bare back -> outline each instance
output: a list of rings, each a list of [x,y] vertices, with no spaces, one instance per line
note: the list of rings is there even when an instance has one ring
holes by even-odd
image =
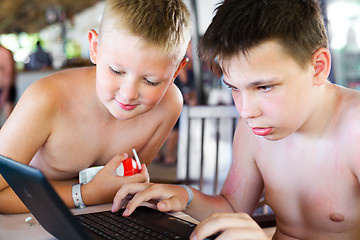
[[[336,105],[327,129],[322,135],[310,139],[302,137],[298,134],[293,134],[281,140],[275,141],[270,141],[254,135],[249,127],[242,121],[238,125],[234,141],[236,151],[242,153],[235,153],[235,159],[227,180],[224,186],[223,193],[227,196],[233,194],[232,201],[236,199],[243,199],[234,204],[236,211],[252,212],[255,205],[248,202],[256,202],[264,186],[266,194],[266,202],[275,212],[277,219],[277,230],[273,239],[358,239],[360,235],[360,186],[359,182],[360,166],[360,150],[359,146],[360,133],[360,93],[352,90],[336,87],[338,94]]]

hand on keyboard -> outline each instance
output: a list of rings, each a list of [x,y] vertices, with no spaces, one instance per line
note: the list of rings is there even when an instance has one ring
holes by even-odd
[[[220,232],[221,238],[226,239],[263,240],[271,240],[264,232],[260,227],[248,214],[244,213],[216,213],[211,215],[200,223],[198,225],[190,236],[190,240],[193,239],[203,239],[215,233]]]
[[[125,184],[120,188],[115,197],[113,203],[112,212],[117,212],[121,208],[126,208],[123,214],[124,216],[128,216],[141,204],[148,201],[153,200],[160,200],[157,204],[157,208],[161,211],[166,212],[178,212],[183,210],[186,208],[189,197],[188,193],[183,187],[176,185],[164,184],[142,183],[128,183],[130,184]],[[128,195],[134,195],[132,199],[129,202],[127,198]]]

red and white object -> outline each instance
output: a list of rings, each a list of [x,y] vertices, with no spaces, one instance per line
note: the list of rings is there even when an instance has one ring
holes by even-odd
[[[131,158],[129,158],[122,161],[119,166],[116,170],[116,174],[119,176],[130,176],[141,172],[141,165],[137,163],[138,162]]]

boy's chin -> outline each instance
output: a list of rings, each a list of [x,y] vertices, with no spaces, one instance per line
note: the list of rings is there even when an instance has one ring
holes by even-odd
[[[274,132],[270,134],[265,136],[260,136],[263,138],[270,141],[276,141],[281,140],[285,138],[291,134],[281,134]]]
[[[123,110],[116,113],[111,114],[114,115],[112,116],[119,120],[129,120],[139,116],[149,111],[138,111],[140,110],[136,111],[134,108],[134,110],[128,111],[123,111]]]

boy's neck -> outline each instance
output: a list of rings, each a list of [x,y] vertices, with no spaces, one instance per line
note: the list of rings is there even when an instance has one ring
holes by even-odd
[[[313,95],[313,105],[314,107],[310,113],[309,117],[298,131],[294,133],[294,136],[304,137],[310,139],[316,139],[323,136],[328,133],[331,129],[333,124],[334,117],[334,113],[337,105],[338,95],[338,89],[335,85],[328,81],[321,86]]]

